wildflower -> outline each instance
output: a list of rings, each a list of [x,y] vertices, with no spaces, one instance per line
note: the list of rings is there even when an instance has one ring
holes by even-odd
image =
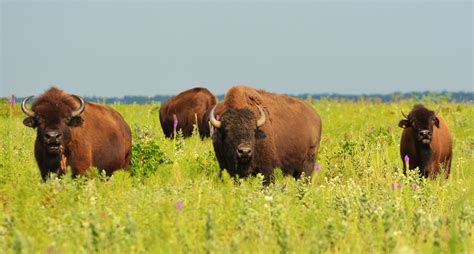
[[[374,130],[374,127],[371,127],[370,130],[370,132],[374,132],[375,128]]]
[[[177,130],[178,120],[176,114],[173,114],[173,120],[174,118],[173,127],[173,131],[176,132]]]
[[[10,101],[11,106],[13,107],[15,104],[15,96],[12,94]]]
[[[417,184],[415,182],[413,185],[413,189],[417,189]]]
[[[391,184],[392,191],[395,191],[395,185],[396,184],[392,183]]]
[[[404,158],[405,163],[409,163],[410,158],[409,157],[408,155],[405,155]]]
[[[392,129],[392,125],[390,124],[389,125],[388,123],[387,128],[390,132]]]
[[[175,203],[175,207],[177,210],[181,210],[185,207],[184,206],[183,202],[179,201]]]
[[[402,188],[402,184],[400,183],[398,183],[397,188],[400,189]]]
[[[320,171],[321,165],[318,163],[316,163],[314,167],[314,170],[318,172]]]

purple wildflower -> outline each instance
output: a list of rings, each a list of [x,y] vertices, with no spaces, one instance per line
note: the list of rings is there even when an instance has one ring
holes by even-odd
[[[392,191],[395,191],[395,185],[396,184],[392,183],[391,184]]]
[[[374,127],[371,127],[370,130],[370,132],[374,132],[375,128],[374,130]]]
[[[174,118],[173,127],[173,131],[175,132],[177,131],[178,119],[176,115],[177,114],[173,114],[173,120]]]
[[[402,188],[402,184],[400,183],[398,183],[397,188],[400,189]]]
[[[175,203],[175,207],[177,210],[181,210],[185,207],[184,206],[183,202],[179,201]]]
[[[388,123],[387,128],[390,132],[392,129],[392,125],[390,124],[389,125]]]
[[[404,158],[405,163],[409,163],[410,159],[408,155],[405,155]]]
[[[321,167],[322,166],[318,163],[316,163],[314,167],[314,170],[318,172],[320,171]]]
[[[415,182],[413,185],[413,189],[417,189],[417,184]]]
[[[12,93],[10,103],[12,107],[15,105],[15,100],[16,102],[15,97]]]

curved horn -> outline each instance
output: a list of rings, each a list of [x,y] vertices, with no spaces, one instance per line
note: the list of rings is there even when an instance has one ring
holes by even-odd
[[[26,107],[26,103],[32,98],[35,96],[29,96],[25,98],[24,98],[21,105],[22,110],[27,116],[31,117],[35,117],[35,115],[36,115],[34,111],[30,110]]]
[[[258,127],[262,126],[265,122],[266,120],[266,116],[264,110],[258,105],[256,105],[260,112],[261,117],[260,118],[257,122],[257,127]]]
[[[402,111],[401,110],[402,115],[407,119],[408,119],[408,116]]]
[[[72,112],[71,117],[79,116],[84,110],[85,108],[85,104],[83,98],[81,96],[73,95],[72,96],[76,98],[80,101],[80,108],[77,110]]]
[[[216,128],[220,128],[221,126],[221,121],[220,121],[216,119],[214,114],[215,112],[215,110],[217,106],[217,103],[212,109],[209,114],[211,124]]]

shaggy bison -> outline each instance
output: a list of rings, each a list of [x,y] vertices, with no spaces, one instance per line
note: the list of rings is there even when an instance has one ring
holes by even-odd
[[[26,97],[22,103],[22,110],[28,116],[23,122],[26,126],[38,129],[35,144],[35,155],[43,180],[47,179],[50,173],[55,173],[59,176],[64,174],[67,166],[71,166],[73,175],[82,175],[92,166],[105,170],[107,175],[111,175],[115,169],[128,169],[130,164],[131,148],[131,130],[120,114],[111,108],[103,105],[86,102],[80,97],[75,95],[70,95],[57,88],[50,88],[33,102],[31,110],[27,108],[26,104],[33,96]]]
[[[321,118],[313,108],[300,100],[244,86],[233,86],[226,94],[223,102],[212,109],[210,115],[210,122],[217,129],[213,137],[213,146],[221,169],[226,169],[230,175],[244,177],[261,173],[264,177],[264,185],[269,184],[274,168],[280,167],[285,174],[298,178],[304,173],[308,178],[312,175],[320,142],[321,132]],[[220,121],[214,114],[220,114]]]
[[[444,119],[434,111],[429,110],[420,104],[416,104],[408,115],[402,113],[405,118],[399,122],[399,127],[403,128],[400,146],[400,153],[403,162],[406,156],[409,161],[409,169],[413,169],[419,167],[421,175],[425,177],[433,177],[440,173],[440,165],[444,166],[445,175],[446,179],[449,176],[452,156],[452,141],[449,129]],[[404,162],[404,174],[406,172],[406,166]]]
[[[174,137],[174,129],[178,130],[181,129],[184,137],[188,137],[192,135],[194,125],[197,121],[199,133],[201,138],[210,136],[209,121],[209,117],[208,117],[210,109],[216,104],[216,98],[210,91],[205,88],[198,87],[184,91],[168,100],[168,101],[162,104],[160,108],[160,120],[163,131],[166,137]]]

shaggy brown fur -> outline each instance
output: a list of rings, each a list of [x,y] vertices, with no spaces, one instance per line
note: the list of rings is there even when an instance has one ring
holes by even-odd
[[[79,108],[80,104],[77,99],[57,88],[51,88],[35,100],[31,108],[36,117],[27,117],[23,122],[28,127],[37,128],[37,137],[35,143],[35,155],[43,180],[47,179],[50,173],[64,174],[66,165],[71,167],[73,175],[84,175],[89,168],[94,167],[105,170],[107,175],[111,175],[116,169],[128,169],[130,165],[131,153],[131,130],[120,114],[108,106],[100,105],[95,103],[85,102],[85,108],[81,115],[71,118],[71,113]],[[59,151],[50,151],[46,139],[48,131],[56,131],[61,135],[61,139],[54,144],[60,146]]]
[[[193,127],[197,119],[199,133],[202,138],[210,136],[210,132],[208,118],[208,114],[211,109],[216,103],[216,98],[208,89],[198,87],[184,91],[168,100],[167,102],[163,103],[160,109],[160,120],[163,131],[166,137],[172,138],[174,135],[173,128],[175,114],[178,120],[177,131],[181,129],[184,137],[188,137],[192,135]]]
[[[452,141],[449,129],[444,119],[439,115],[435,115],[434,111],[429,110],[420,104],[416,104],[408,115],[407,119],[402,119],[399,124],[403,131],[400,144],[400,154],[403,162],[406,155],[409,157],[409,169],[420,168],[420,173],[425,177],[433,177],[441,173],[440,166],[444,168],[445,178],[449,177],[452,157]],[[406,173],[406,166],[404,162],[404,173]]]
[[[221,169],[225,169],[233,176],[238,175],[242,177],[259,173],[264,175],[264,183],[268,184],[275,168],[281,168],[285,174],[299,178],[303,172],[309,178],[314,170],[315,161],[320,143],[322,126],[320,116],[312,107],[301,100],[280,95],[240,85],[231,88],[227,91],[223,103],[218,104],[215,115],[220,115],[222,125],[215,133],[213,139],[213,146]],[[236,157],[238,146],[243,144],[252,149],[252,156],[250,160],[241,161]],[[257,105],[264,109],[266,120],[262,127],[257,128],[257,119],[261,117]]]

